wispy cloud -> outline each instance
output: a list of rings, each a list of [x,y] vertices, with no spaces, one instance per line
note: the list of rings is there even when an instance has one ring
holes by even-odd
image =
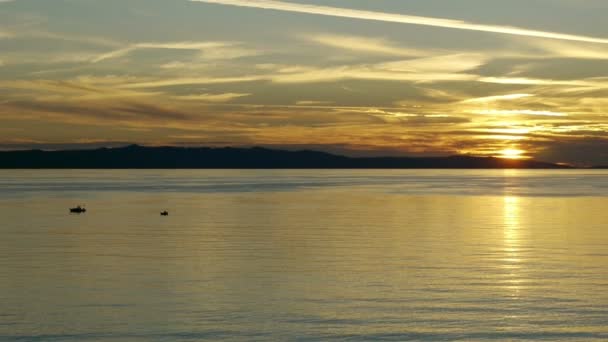
[[[277,74],[266,76],[272,81],[278,83],[305,83],[328,82],[351,79],[423,82],[458,81],[474,81],[479,77],[466,72],[484,64],[487,60],[483,55],[475,54],[454,54],[450,55],[410,59],[384,63],[345,65],[329,67],[292,67],[279,69]]]
[[[320,15],[338,17],[387,22],[420,25],[455,29],[494,33],[523,36],[595,43],[608,44],[608,39],[580,35],[534,30],[516,27],[506,26],[478,24],[464,21],[438,18],[417,16],[342,8],[271,0],[189,0],[195,2],[255,8]]]
[[[241,77],[215,77],[183,78],[167,79],[152,81],[136,82],[122,85],[121,88],[129,89],[148,88],[155,88],[202,84],[222,84],[235,83],[259,81],[267,78],[259,76],[243,76]]]
[[[228,43],[212,42],[170,42],[168,43],[141,43],[133,44],[129,46],[102,54],[92,60],[92,62],[97,63],[106,60],[122,57],[140,49],[164,49],[187,50],[201,50],[209,48],[216,48],[226,46]]]
[[[508,85],[525,85],[548,86],[560,86],[583,87],[598,89],[608,89],[608,80],[600,78],[591,78],[579,80],[564,80],[542,79],[520,77],[516,78],[508,77],[482,77],[477,80],[484,83],[490,83]]]
[[[374,54],[396,56],[408,56],[413,57],[430,55],[433,52],[419,49],[413,49],[398,47],[393,43],[384,39],[363,37],[348,35],[318,34],[305,36],[305,39],[325,46],[346,50],[369,53]]]
[[[208,59],[229,59],[255,55],[260,53],[257,51],[240,47],[238,43],[230,42],[147,42],[134,44],[99,55],[91,60],[94,64],[103,61],[122,57],[138,50],[147,49],[185,50],[197,51],[201,51],[201,57]]]
[[[524,109],[510,110],[488,109],[490,110],[474,110],[470,112],[475,114],[490,115],[505,115],[509,116],[514,115],[524,115],[543,116],[547,116],[564,117],[569,115],[564,113],[549,111],[541,111]]]
[[[187,95],[179,96],[175,96],[176,99],[183,100],[198,101],[202,102],[219,103],[228,102],[235,99],[252,95],[248,93],[232,93],[212,94],[204,93],[206,94]]]
[[[469,99],[462,102],[465,103],[486,103],[499,101],[503,101],[516,100],[524,98],[532,97],[535,95],[529,94],[510,94],[506,95],[501,95],[484,97]]]
[[[128,83],[120,86],[127,89],[168,87],[203,84],[222,84],[261,81],[286,84],[324,83],[350,79],[367,80],[424,82],[459,81],[478,81],[479,75],[466,72],[484,64],[486,60],[485,56],[474,54],[457,54],[451,55],[413,59],[401,61],[371,64],[342,65],[325,67],[290,65],[278,65],[268,66],[270,73],[255,74],[232,77],[204,77],[166,78],[155,80]]]
[[[296,106],[319,106],[328,105],[332,104],[332,101],[326,101],[308,100],[301,100],[296,102]]]
[[[468,71],[479,67],[485,64],[489,59],[488,57],[481,54],[470,53],[462,54],[439,55],[431,57],[413,59],[393,62],[383,63],[378,66],[382,69],[397,72],[439,73],[455,73]]]
[[[111,39],[106,38],[106,37],[78,35],[62,33],[51,32],[43,31],[28,31],[24,32],[20,32],[18,35],[14,33],[14,36],[22,37],[37,38],[61,41],[72,42],[103,47],[116,47],[121,45],[121,42]]]
[[[3,32],[0,28],[0,39],[6,39],[14,37],[14,34],[10,32],[4,31]]]
[[[368,80],[399,81],[422,82],[459,81],[470,81],[475,80],[477,76],[463,73],[403,72],[398,72],[387,69],[382,69],[379,65],[373,66],[358,65],[356,66],[344,66],[329,68],[312,68],[295,73],[290,73],[271,75],[265,76],[275,83],[309,83],[332,82],[351,79]]]
[[[608,59],[608,48],[601,46],[571,42],[564,42],[552,40],[535,40],[534,42],[530,42],[530,45],[536,49],[541,51],[551,57],[583,59],[593,59],[604,60]]]

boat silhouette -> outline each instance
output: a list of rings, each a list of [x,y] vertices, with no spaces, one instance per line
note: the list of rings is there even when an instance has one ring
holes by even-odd
[[[78,206],[74,208],[70,208],[70,213],[76,213],[81,214],[79,213],[84,213],[86,212],[86,208],[83,207],[79,205],[80,206]]]
[[[161,211],[161,216],[169,216],[169,215],[168,211],[163,211],[162,213]]]

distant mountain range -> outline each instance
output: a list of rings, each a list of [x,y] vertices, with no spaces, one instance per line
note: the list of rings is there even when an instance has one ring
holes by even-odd
[[[356,158],[315,151],[290,151],[261,148],[197,148],[175,147],[148,147],[132,145],[127,147],[86,150],[46,151],[37,150],[0,152],[0,168],[5,169],[199,169],[355,169],[469,169],[497,169],[508,168],[531,169],[558,169],[571,168],[568,166],[530,160],[515,160],[486,157],[459,156],[441,157],[376,157]]]

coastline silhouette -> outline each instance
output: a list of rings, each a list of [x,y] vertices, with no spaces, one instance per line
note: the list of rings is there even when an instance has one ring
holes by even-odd
[[[356,158],[309,150],[293,151],[277,150],[257,147],[251,148],[219,148],[149,147],[131,145],[126,147],[116,148],[104,148],[89,150],[44,151],[38,150],[0,152],[0,169],[179,169],[504,169],[508,168],[531,169],[559,169],[572,168],[570,166],[525,159],[516,160],[491,157],[477,157],[462,155],[443,157],[368,157]]]

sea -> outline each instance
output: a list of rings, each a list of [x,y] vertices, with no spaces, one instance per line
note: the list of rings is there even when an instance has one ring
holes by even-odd
[[[0,341],[366,341],[608,341],[608,170],[6,170],[0,172]],[[85,214],[70,214],[69,208],[79,205],[86,207]]]

